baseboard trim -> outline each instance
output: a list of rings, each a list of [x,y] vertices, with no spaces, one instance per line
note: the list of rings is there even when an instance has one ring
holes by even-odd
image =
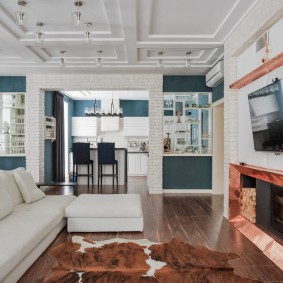
[[[167,194],[183,194],[181,193],[186,194],[212,194],[212,190],[210,189],[163,189],[163,193],[165,194],[169,193]]]

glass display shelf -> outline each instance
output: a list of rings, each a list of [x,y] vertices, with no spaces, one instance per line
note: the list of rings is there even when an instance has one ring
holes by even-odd
[[[191,93],[165,93],[164,98],[163,134],[164,138],[164,155],[184,155],[188,156],[203,155],[208,156],[212,155],[212,134],[211,130],[212,126],[211,103],[211,93],[206,93],[195,92]]]
[[[25,156],[25,93],[0,93],[0,156]]]

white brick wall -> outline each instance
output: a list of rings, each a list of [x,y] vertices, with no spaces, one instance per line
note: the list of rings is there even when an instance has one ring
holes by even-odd
[[[163,139],[162,135],[163,131],[162,124],[163,110],[163,75],[145,74],[141,75],[27,75],[27,82],[26,105],[26,156],[27,168],[32,174],[36,181],[44,181],[44,91],[47,90],[136,90],[149,90],[149,114],[150,118],[149,151],[149,162],[148,185],[149,193],[162,193],[162,169]]]
[[[238,91],[229,89],[229,85],[238,79],[237,74],[237,57],[265,31],[268,29],[283,16],[283,0],[259,0],[256,5],[248,15],[226,41],[224,45],[224,70],[225,74],[224,91],[224,139],[224,173],[225,179],[224,184],[225,188],[224,197],[224,216],[228,218],[229,192],[229,163],[234,162],[238,162],[238,118],[237,120],[238,114]]]

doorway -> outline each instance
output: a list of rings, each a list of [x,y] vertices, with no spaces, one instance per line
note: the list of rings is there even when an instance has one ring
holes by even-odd
[[[212,169],[212,194],[224,194],[224,99],[221,99],[213,104],[213,148]]]

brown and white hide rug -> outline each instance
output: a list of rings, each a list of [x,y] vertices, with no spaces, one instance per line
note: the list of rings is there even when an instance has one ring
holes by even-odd
[[[197,247],[184,243],[177,239],[172,239],[171,242],[162,244],[151,242],[145,239],[137,240],[130,240],[117,238],[103,241],[91,241],[79,236],[73,236],[71,241],[58,245],[50,250],[50,254],[57,258],[58,264],[52,271],[51,276],[44,281],[47,283],[75,283],[79,282],[88,283],[159,283],[170,283],[211,282],[215,283],[259,282],[237,276],[227,261],[240,257],[235,254],[229,253],[215,252],[203,247]]]

